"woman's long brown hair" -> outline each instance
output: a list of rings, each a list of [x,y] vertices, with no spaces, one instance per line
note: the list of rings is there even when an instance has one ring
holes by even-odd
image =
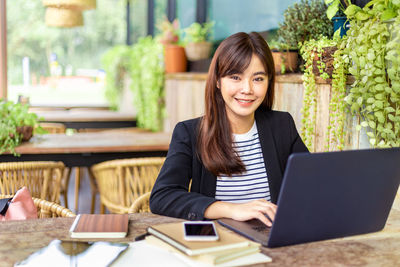
[[[205,114],[200,122],[198,139],[197,141],[199,157],[206,168],[212,173],[217,176],[223,174],[230,176],[234,174],[245,172],[245,166],[232,146],[232,130],[226,113],[225,104],[220,90],[217,85],[221,78],[233,74],[243,73],[250,63],[252,56],[254,55],[258,56],[268,74],[269,85],[265,98],[259,108],[263,108],[268,110],[272,109],[274,94],[275,70],[272,55],[267,43],[258,33],[253,32],[249,34],[243,32],[239,32],[225,39],[219,46],[215,53],[210,66],[205,91]]]

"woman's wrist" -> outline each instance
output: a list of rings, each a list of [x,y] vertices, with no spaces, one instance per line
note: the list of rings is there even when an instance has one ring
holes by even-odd
[[[220,201],[217,201],[208,206],[206,210],[205,209],[204,217],[208,219],[230,218],[232,218],[234,204],[232,203]]]

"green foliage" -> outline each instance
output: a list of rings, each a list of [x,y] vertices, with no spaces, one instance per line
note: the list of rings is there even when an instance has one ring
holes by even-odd
[[[45,25],[45,8],[41,1],[12,0],[7,2],[8,79],[11,84],[22,84],[22,57],[29,57],[30,61],[30,73],[40,76],[46,76],[50,75],[50,67],[49,63],[51,54],[54,53],[58,56],[58,63],[63,66],[71,65],[73,69],[82,68],[89,68],[98,69],[100,65],[100,55],[110,47],[116,44],[124,44],[126,34],[125,7],[126,0],[97,0],[97,9],[84,12],[84,26],[73,28],[59,28],[49,27]],[[143,20],[141,24],[136,23],[132,23],[132,33],[140,33],[142,28],[145,29]],[[133,8],[147,4],[143,1],[135,1],[130,5],[135,5]],[[133,36],[133,39],[138,38],[138,36]]]
[[[7,151],[14,153],[14,155],[18,155],[15,152],[15,147],[19,145],[22,141],[22,136],[20,132],[18,132],[18,127],[27,126],[31,126],[37,134],[44,133],[44,131],[39,125],[39,120],[38,116],[34,113],[29,113],[28,110],[29,106],[27,105],[15,104],[10,101],[0,100],[0,154],[1,154]]]
[[[327,144],[326,149],[327,151],[336,150],[343,150],[345,142],[344,138],[345,132],[344,128],[346,116],[346,104],[344,100],[346,96],[347,88],[346,84],[347,82],[347,78],[349,63],[348,55],[344,51],[345,42],[341,39],[338,39],[338,50],[336,50],[333,56],[334,60],[334,67],[332,75],[332,80],[331,97],[329,107],[329,115],[330,113],[329,124],[327,130]]]
[[[315,126],[316,122],[317,103],[316,78],[313,69],[314,59],[321,58],[323,49],[327,47],[338,46],[338,40],[331,40],[326,37],[323,37],[318,40],[310,40],[303,43],[300,49],[300,53],[305,61],[305,70],[303,78],[303,82],[305,90],[304,92],[302,114],[302,126],[301,130],[302,138],[310,151],[314,151]],[[328,128],[327,150],[337,149],[342,150],[344,146],[344,132],[345,110],[344,99],[346,91],[347,71],[347,64],[348,60],[344,54],[342,49],[338,49],[333,55],[334,61],[334,67],[332,75],[332,87],[330,105],[329,104],[330,121]],[[329,78],[328,74],[324,72],[325,68],[325,63],[318,59],[317,64],[319,72],[321,78],[325,79]]]
[[[327,7],[321,0],[301,0],[301,3],[295,3],[287,8],[284,13],[284,20],[283,24],[280,24],[278,32],[279,38],[285,43],[291,47],[298,47],[298,44],[311,39],[317,39],[320,35],[331,37],[333,33],[333,29],[332,22],[327,18],[326,13]]]
[[[159,42],[160,42],[165,45],[166,44],[178,44],[180,40],[180,24],[178,19],[175,19],[171,22],[165,17],[163,21],[159,22],[161,23],[157,25],[157,27],[160,31],[160,33],[158,37]]]
[[[131,87],[134,94],[134,102],[137,109],[137,122],[139,127],[145,128],[154,131],[158,131],[162,130],[162,126],[164,115],[164,70],[162,53],[163,55],[163,46],[157,41],[149,36],[144,38],[140,38],[138,42],[132,47],[131,62],[129,69],[130,76],[132,80]]]
[[[349,32],[345,51],[349,56],[353,64],[348,71],[355,77],[355,81],[352,85],[350,92],[346,98],[346,102],[350,107],[352,113],[360,117],[361,122],[357,129],[365,128],[371,145],[374,147],[387,147],[400,146],[400,90],[399,67],[400,46],[399,44],[400,28],[399,9],[400,5],[399,1],[395,1],[373,0],[362,9],[350,10],[353,12],[346,12],[351,19],[351,26]],[[392,12],[396,12],[396,18],[391,27],[382,19],[390,17]],[[392,33],[388,30],[392,29]]]
[[[160,131],[162,128],[162,120],[164,116],[164,82],[163,51],[163,46],[158,42],[149,36],[144,38],[140,38],[138,42],[132,46],[117,46],[112,48],[103,55],[103,64],[106,71],[106,96],[111,105],[116,109],[120,102],[124,85],[124,80],[128,77],[132,78],[131,89],[134,95],[134,105],[137,110],[137,123],[138,127],[149,129],[153,131]]]
[[[184,37],[185,42],[192,42],[194,43],[203,42],[207,41],[212,33],[212,29],[214,25],[214,22],[210,22],[201,24],[196,22],[184,29],[185,35],[185,39]]]
[[[102,64],[105,70],[106,74],[105,95],[110,104],[110,107],[115,110],[118,109],[118,105],[121,100],[122,91],[124,86],[124,80],[125,72],[129,69],[131,56],[132,51],[130,47],[121,45],[113,47],[104,53],[102,57]]]
[[[349,1],[351,4],[351,1],[343,0],[344,1],[338,0],[325,0],[325,4],[328,5],[327,11],[326,12],[328,19],[332,20],[331,19],[339,12],[339,13],[343,13],[349,5]]]

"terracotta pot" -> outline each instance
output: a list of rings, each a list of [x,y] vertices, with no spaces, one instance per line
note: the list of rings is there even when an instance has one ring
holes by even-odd
[[[272,54],[274,62],[275,70],[276,73],[279,74],[281,73],[281,69],[282,69],[281,65],[284,63],[285,68],[286,72],[293,72],[297,71],[298,63],[297,65],[298,52],[291,51],[285,52],[279,52],[281,51],[275,52],[273,50]]]
[[[166,73],[186,72],[187,62],[187,61],[184,48],[182,46],[174,45],[170,45],[170,44],[164,46],[164,53],[165,69]]]
[[[187,58],[192,61],[198,60],[205,59],[209,58],[212,47],[212,43],[210,42],[201,42],[197,43],[189,43],[185,46],[185,50]]]
[[[21,134],[22,138],[22,141],[29,141],[29,140],[33,135],[33,127],[31,126],[18,126],[16,129],[17,133]],[[12,139],[14,136],[14,134],[10,133],[9,135]]]

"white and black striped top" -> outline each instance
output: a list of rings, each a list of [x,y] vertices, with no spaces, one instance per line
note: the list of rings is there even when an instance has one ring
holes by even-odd
[[[221,175],[217,177],[216,190],[215,199],[235,203],[242,203],[257,199],[265,199],[270,202],[270,194],[268,180],[256,124],[255,122],[250,130],[250,131],[244,134],[234,134],[234,140],[233,145],[238,153],[242,161],[246,167],[246,172],[230,177]]]

